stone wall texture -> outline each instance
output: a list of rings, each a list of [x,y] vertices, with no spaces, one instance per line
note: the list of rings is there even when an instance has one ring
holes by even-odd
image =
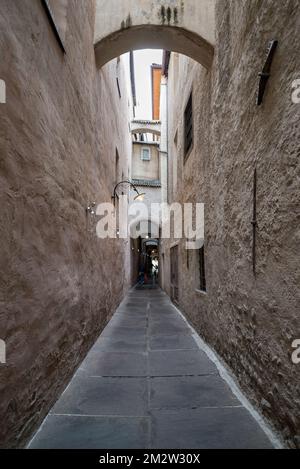
[[[119,74],[121,99],[116,84],[117,59],[100,70],[96,70],[93,43],[95,16],[95,1],[68,0],[67,29],[64,43],[67,54],[62,53],[39,0],[1,0],[0,27],[0,77],[5,80],[7,87],[7,104],[0,107],[0,239],[0,338],[7,342],[7,364],[0,367],[0,446],[5,447],[22,447],[50,409],[127,290],[131,273],[128,265],[124,270],[124,260],[130,260],[130,246],[121,244],[116,240],[99,240],[95,233],[95,218],[86,215],[86,207],[92,202],[110,202],[115,178],[115,156],[117,147],[120,158],[120,171],[128,175],[131,147],[128,117],[128,100],[123,73]]]
[[[300,107],[291,101],[292,81],[300,77],[300,3],[296,0],[273,1],[269,0],[218,0],[216,7],[216,47],[213,68],[209,72],[188,58],[172,54],[169,72],[168,98],[169,118],[169,182],[177,174],[177,190],[169,189],[169,201],[205,202],[205,250],[207,294],[199,292],[199,274],[198,251],[191,251],[188,259],[184,244],[179,241],[179,305],[198,331],[223,358],[236,375],[240,385],[252,401],[275,426],[290,447],[300,447],[300,365],[294,365],[291,360],[293,339],[300,338],[299,202],[300,152],[299,126],[300,122]],[[279,42],[262,106],[256,106],[256,94],[258,87],[258,75],[264,63],[268,41],[276,38]],[[194,117],[194,148],[185,164],[183,160],[183,122],[184,108],[193,89]],[[257,273],[255,278],[252,271],[252,230],[253,176],[255,166],[257,170]],[[164,262],[163,280],[166,291],[170,294],[170,265],[169,250],[176,240],[162,242]],[[177,169],[173,168],[177,155]]]

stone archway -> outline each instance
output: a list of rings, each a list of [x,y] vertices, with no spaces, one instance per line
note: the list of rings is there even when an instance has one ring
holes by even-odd
[[[94,40],[96,60],[98,69],[114,58],[131,50],[154,48],[169,50],[186,55],[201,63],[205,68],[210,69],[213,60],[215,39],[215,0],[157,0],[154,5],[153,0],[121,0],[96,0],[96,16]]]
[[[161,123],[162,122],[153,120],[149,121],[145,120],[133,120],[131,123],[131,133],[134,134],[150,133],[160,137],[161,134]]]

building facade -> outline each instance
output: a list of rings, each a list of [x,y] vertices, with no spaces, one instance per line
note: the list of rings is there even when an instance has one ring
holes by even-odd
[[[130,242],[113,239],[98,239],[96,235],[97,217],[87,210],[93,203],[110,202],[115,183],[123,175],[128,177],[130,167],[131,143],[129,105],[122,60],[116,59],[98,72],[95,63],[93,40],[95,13],[94,2],[68,2],[67,21],[63,22],[57,11],[51,9],[60,36],[58,36],[41,1],[5,1],[1,2],[0,26],[1,32],[0,46],[1,52],[0,75],[7,87],[6,105],[1,105],[1,145],[0,192],[1,196],[0,299],[0,338],[6,342],[7,364],[1,365],[0,380],[0,420],[5,423],[0,430],[1,447],[21,447],[41,422],[98,336],[130,285]]]
[[[133,239],[131,240],[132,260],[132,280],[134,284],[138,281],[146,283],[155,283],[158,277],[153,278],[152,259],[158,259],[159,243],[159,224],[155,223],[151,216],[151,205],[156,204],[160,205],[162,197],[161,178],[161,164],[159,146],[159,136],[156,135],[157,140],[153,141],[143,140],[133,140],[132,161],[132,166],[131,170],[132,176],[131,181],[140,193],[143,194],[143,203],[147,213],[138,215],[138,223],[134,223],[131,227],[131,234]],[[134,203],[134,192],[131,197],[131,203]],[[139,275],[142,271],[143,276]]]
[[[203,249],[187,250],[183,239],[161,240],[162,286],[189,318],[197,330],[219,354],[236,375],[241,386],[261,411],[281,432],[292,447],[299,446],[299,428],[300,368],[292,362],[293,340],[300,336],[299,305],[299,264],[297,260],[299,249],[298,231],[299,227],[299,106],[291,100],[292,84],[299,74],[300,66],[299,41],[295,33],[299,25],[299,4],[295,2],[231,2],[219,1],[216,10],[216,51],[212,70],[208,71],[187,57],[174,53],[165,62],[164,74],[167,78],[168,94],[167,118],[168,124],[168,203],[205,203],[205,239]],[[262,104],[258,107],[259,73],[265,64],[267,43],[275,38],[279,42]]]
[[[96,236],[97,215],[94,208],[101,202],[111,202],[115,186],[122,180],[132,181],[148,202],[205,203],[205,245],[191,251],[186,249],[185,239],[159,239],[161,286],[181,309],[200,334],[218,353],[235,374],[242,389],[283,436],[290,447],[300,447],[300,365],[292,361],[293,341],[300,338],[299,205],[299,101],[292,99],[293,87],[300,74],[299,1],[153,0],[130,1],[108,0],[2,0],[0,19],[0,99],[0,205],[1,209],[0,282],[0,346],[6,345],[6,364],[1,363],[0,382],[0,446],[22,448],[45,417],[132,284],[136,282],[143,249],[151,257],[155,250],[149,235],[151,220],[138,240],[101,239]],[[160,121],[132,122],[131,99],[128,95],[121,54],[137,47],[158,47],[173,51],[165,54],[160,91],[158,87],[159,67],[153,67],[153,118],[157,119],[159,106]],[[265,73],[268,44],[278,41],[269,73]],[[131,137],[145,132],[155,134],[154,141]]]

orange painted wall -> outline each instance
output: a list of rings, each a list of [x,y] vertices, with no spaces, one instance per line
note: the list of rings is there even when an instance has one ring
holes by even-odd
[[[159,65],[154,64],[151,66],[152,84],[152,119],[155,120],[159,120],[160,116],[160,87],[161,81],[162,67]]]

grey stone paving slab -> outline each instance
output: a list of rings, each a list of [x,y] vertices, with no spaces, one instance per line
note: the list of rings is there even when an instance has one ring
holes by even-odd
[[[166,335],[162,334],[158,334],[154,336],[150,337],[149,344],[150,350],[162,350],[160,351],[167,350],[191,350],[195,349],[198,350],[198,347],[195,341],[190,334],[186,334],[182,333],[180,334]]]
[[[125,309],[132,310],[137,310],[147,308],[148,301],[147,300],[143,301],[140,301],[136,300],[138,301],[124,303],[122,306],[122,309],[127,308]]]
[[[151,318],[160,317],[164,317],[169,315],[173,315],[174,318],[178,318],[178,313],[171,307],[165,306],[164,308],[163,306],[160,308],[155,309],[151,308],[149,312],[149,317]]]
[[[109,330],[104,334],[102,338],[106,338],[120,340],[124,340],[129,341],[133,343],[136,343],[140,341],[145,341],[146,339],[146,335],[139,332],[134,332],[130,334],[123,330],[117,329],[119,330],[114,330],[112,333],[112,330]]]
[[[80,376],[73,379],[70,385],[57,402],[51,412],[55,414],[75,414],[100,416],[104,415],[141,416],[146,415],[147,410],[148,390],[146,378],[102,378],[80,377]]]
[[[147,309],[148,302],[138,302],[133,306],[131,303],[130,305],[127,303],[123,303],[118,307],[117,311],[126,311],[130,312],[131,311],[139,313],[138,312],[146,311]]]
[[[134,310],[139,309],[143,309],[147,308],[149,301],[148,299],[138,299],[134,300],[126,300],[121,303],[120,304],[118,308],[118,309],[122,309],[124,308],[129,310],[132,309]]]
[[[149,351],[149,370],[151,376],[163,376],[200,375],[217,373],[217,370],[215,366],[207,357],[205,353],[199,350],[191,350],[187,351]]]
[[[159,449],[175,448],[180,449],[260,449],[272,448],[268,439],[257,423],[248,412],[245,408],[237,407],[231,408],[203,408],[195,410],[155,411],[152,412],[152,448]]]
[[[145,336],[147,332],[147,328],[145,327],[135,327],[137,328],[131,327],[129,328],[127,327],[115,325],[108,325],[104,330],[102,334],[102,337],[126,337],[129,339],[136,339],[136,338]]]
[[[145,326],[129,326],[121,325],[118,323],[113,322],[115,323],[112,323],[108,324],[103,332],[103,337],[109,336],[115,334],[113,333],[120,334],[127,334],[129,338],[130,337],[137,337],[141,336],[146,335],[147,331],[147,327]]]
[[[159,325],[164,327],[181,326],[185,326],[188,330],[189,334],[190,333],[190,329],[185,321],[179,317],[179,316],[174,313],[175,314],[170,314],[161,316],[157,315],[153,316],[154,315],[149,315],[149,323],[150,327],[157,326]]]
[[[110,352],[146,352],[147,346],[147,340],[145,335],[141,336],[139,335],[135,337],[129,337],[129,338],[125,335],[116,337],[114,335],[107,337],[101,337],[95,344],[91,350],[98,350]]]
[[[185,322],[179,314],[171,309],[167,309],[167,310],[163,312],[161,311],[155,311],[149,310],[149,320],[153,323],[158,322],[162,322],[169,323],[174,321],[175,322],[185,323],[186,324]]]
[[[147,357],[146,353],[138,352],[130,353],[132,352],[108,352],[93,350],[89,354],[80,367],[90,376],[106,376],[110,377],[113,376],[147,376]]]
[[[155,448],[159,449],[244,448],[271,448],[269,440],[254,419],[235,397],[225,382],[220,376],[215,365],[197,345],[192,336],[191,330],[166,295],[157,290],[134,290],[124,300],[76,373],[67,389],[58,401],[31,444],[31,448],[81,448],[114,449]]]
[[[154,336],[159,334],[160,335],[172,335],[176,334],[187,333],[189,332],[189,328],[183,321],[181,322],[177,321],[172,324],[171,321],[167,322],[162,321],[160,322],[155,322],[154,324],[150,324],[150,334]]]
[[[150,397],[150,408],[153,409],[191,408],[204,407],[229,406],[241,406],[240,402],[233,394],[230,389],[221,377],[217,375],[209,375],[211,376],[184,377],[152,378],[150,381],[151,392]]]
[[[130,328],[146,328],[147,326],[147,317],[143,317],[139,316],[135,317],[131,317],[124,314],[115,314],[111,320],[109,324],[109,326],[118,326]]]
[[[149,433],[149,418],[117,417],[101,417],[65,416],[49,415],[41,429],[30,446],[31,449],[119,449],[123,448],[132,449],[142,449],[148,447]]]
[[[148,316],[147,310],[135,310],[129,309],[131,310],[127,310],[121,309],[123,310],[117,310],[116,314],[121,315],[124,317],[132,318],[133,319],[138,318],[136,319],[141,318],[146,319]]]
[[[135,320],[136,319],[142,322],[147,320],[147,315],[144,310],[138,310],[134,311],[130,309],[131,310],[117,310],[113,316],[111,320],[111,321],[125,319],[125,318],[131,321]]]

